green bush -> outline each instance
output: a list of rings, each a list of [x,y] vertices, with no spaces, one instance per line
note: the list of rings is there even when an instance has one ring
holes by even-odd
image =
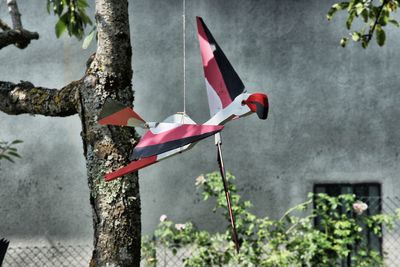
[[[379,214],[369,216],[362,212],[367,207],[364,203],[357,201],[355,195],[341,195],[337,197],[331,197],[325,194],[309,195],[307,201],[290,209],[278,220],[272,220],[267,217],[259,218],[248,210],[252,207],[251,202],[242,200],[232,182],[234,176],[228,174],[234,214],[235,214],[240,244],[240,253],[236,253],[231,237],[231,232],[223,187],[219,173],[214,172],[197,178],[196,185],[200,190],[204,200],[213,200],[217,203],[215,209],[222,209],[222,213],[227,220],[227,230],[222,233],[212,233],[198,229],[193,223],[177,224],[167,219],[165,215],[161,216],[159,225],[152,237],[144,236],[142,245],[143,257],[149,266],[157,266],[156,251],[157,245],[169,248],[174,254],[179,249],[188,246],[192,248],[193,252],[190,256],[184,259],[185,266],[306,266],[334,266],[350,257],[353,266],[384,266],[383,259],[379,252],[367,247],[367,242],[363,242],[364,231],[369,230],[378,236],[382,236],[382,226],[391,228],[395,220],[399,219],[399,210],[396,215]],[[318,216],[318,225],[314,226],[314,220]]]

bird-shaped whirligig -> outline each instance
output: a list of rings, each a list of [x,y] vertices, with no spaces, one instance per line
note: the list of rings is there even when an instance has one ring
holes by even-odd
[[[224,128],[224,124],[232,120],[256,113],[260,119],[266,120],[269,106],[267,95],[262,93],[247,93],[244,85],[222,50],[201,18],[197,16],[197,23],[199,43],[204,70],[206,87],[211,118],[203,124],[196,124],[185,112],[172,115],[161,122],[147,122],[143,119],[132,109],[112,100],[106,102],[99,116],[99,123],[106,125],[141,127],[148,130],[134,148],[131,156],[132,162],[126,166],[105,175],[105,179],[109,181],[138,170],[192,148],[197,142],[207,137],[214,135],[217,148],[217,156],[226,196],[236,250],[239,251],[239,247],[234,218],[232,211],[229,193],[222,156],[220,131]]]

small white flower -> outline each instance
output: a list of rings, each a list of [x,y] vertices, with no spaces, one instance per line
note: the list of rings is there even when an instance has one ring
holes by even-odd
[[[185,228],[185,224],[175,224],[175,228],[179,231],[186,229]]]
[[[167,220],[167,215],[164,214],[160,216],[160,222],[163,222]]]
[[[359,200],[354,203],[353,204],[352,206],[354,211],[359,215],[361,215],[364,211],[368,209],[368,205],[367,204]]]
[[[196,178],[196,182],[195,184],[196,186],[204,184],[206,180],[204,176],[202,175],[201,175]]]

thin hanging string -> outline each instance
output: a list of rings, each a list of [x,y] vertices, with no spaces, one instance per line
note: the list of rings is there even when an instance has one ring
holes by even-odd
[[[183,33],[183,114],[186,115],[186,0],[183,0],[183,8],[182,6],[183,12],[182,16],[183,20],[183,29],[182,27]]]

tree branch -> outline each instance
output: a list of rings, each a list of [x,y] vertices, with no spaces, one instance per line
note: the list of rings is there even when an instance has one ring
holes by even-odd
[[[0,49],[13,44],[17,47],[21,49],[22,49],[26,48],[29,44],[31,40],[35,39],[35,40],[39,39],[39,34],[36,32],[31,32],[23,29],[21,30],[9,30],[4,32],[0,32]]]
[[[8,9],[11,17],[12,19],[13,29],[16,30],[21,30],[23,29],[21,19],[21,15],[18,9],[18,6],[16,0],[7,0]]]
[[[0,20],[0,27],[4,32],[0,32],[0,49],[9,45],[13,44],[17,47],[21,49],[25,48],[29,45],[30,41],[35,39],[39,39],[39,34],[36,32],[31,32],[22,28],[21,15],[18,9],[16,0],[7,0],[8,9],[12,20],[13,28],[8,25],[4,21]]]
[[[2,31],[7,31],[11,30],[11,29],[8,24],[4,22],[4,21],[0,19],[0,29],[4,30]]]
[[[71,83],[59,90],[39,87],[36,87],[29,82],[22,81],[18,84],[0,81],[0,110],[10,115],[15,115],[27,113],[30,114],[38,114],[48,116],[56,116],[63,117],[73,115],[77,113],[78,100],[80,87],[82,84],[80,80]]]
[[[379,8],[379,10],[373,25],[370,29],[367,36],[367,42],[369,42],[372,38],[376,27],[380,18],[382,11],[386,4],[387,4],[388,0],[384,0]]]

